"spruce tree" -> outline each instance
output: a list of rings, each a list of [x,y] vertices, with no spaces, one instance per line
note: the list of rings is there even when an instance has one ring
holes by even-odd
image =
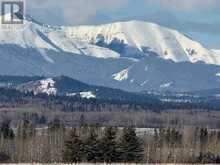
[[[86,158],[87,162],[91,162],[94,163],[99,162],[101,158],[100,157],[100,150],[99,146],[100,147],[99,143],[100,143],[98,139],[98,136],[95,129],[91,128],[93,129],[90,129],[90,132],[88,138],[86,139],[85,146],[85,150]]]
[[[9,139],[13,139],[14,137],[15,136],[13,131],[10,127],[10,122],[12,121],[8,120],[4,120],[1,125],[0,128],[0,132],[1,136],[2,136],[7,139],[8,138]]]
[[[77,163],[82,162],[84,155],[84,145],[81,139],[78,135],[76,129],[72,130],[69,137],[65,142],[65,148],[63,152],[63,160],[64,162],[73,163]]]
[[[166,132],[164,128],[160,128],[159,131],[159,147],[162,148],[163,148],[163,146],[165,142],[165,138]]]
[[[10,161],[10,156],[7,154],[3,152],[0,152],[0,163],[9,163]]]
[[[61,131],[65,132],[65,124],[59,119],[55,118],[54,120],[49,123],[48,124],[48,130],[51,132]]]
[[[100,144],[102,145],[100,146],[101,152],[101,161],[105,162],[106,163],[117,163],[119,160],[119,154],[118,149],[116,133],[117,135],[117,129],[112,127],[107,127],[109,128],[105,128],[104,135],[104,137],[102,139]]]
[[[29,138],[35,136],[36,132],[35,128],[31,121],[29,120],[24,119],[24,120],[21,121],[18,126],[18,130],[17,134],[19,138],[24,139]]]
[[[201,153],[205,153],[206,151],[208,140],[208,132],[207,128],[201,128],[200,131],[200,149]]]
[[[137,163],[143,161],[143,150],[142,145],[139,138],[137,136],[134,128],[130,127],[128,128],[124,128],[123,130],[123,134],[121,138],[120,145],[121,160],[122,162],[133,163]]]

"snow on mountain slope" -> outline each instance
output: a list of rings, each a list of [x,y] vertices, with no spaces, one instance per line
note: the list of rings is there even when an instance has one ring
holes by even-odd
[[[93,98],[97,98],[96,97],[91,91],[87,92],[80,92],[80,96],[83,98],[89,99]]]
[[[4,31],[0,33],[0,44],[12,44],[17,45],[24,48],[32,48],[37,49],[47,62],[53,63],[54,61],[50,58],[48,56],[45,52],[45,48],[47,50],[51,50],[59,52],[63,52],[61,51],[77,54],[91,56],[99,58],[119,58],[120,56],[119,54],[115,52],[105,48],[103,48],[86,43],[85,43],[66,37],[66,33],[59,27],[53,27],[39,23],[33,19],[29,16],[28,17],[25,21],[25,29],[23,30],[14,30],[6,31],[2,29]],[[0,19],[1,21],[1,16]]]
[[[33,81],[26,83],[18,85],[17,89],[23,91],[33,92],[35,94],[39,94],[44,93],[48,95],[59,95],[65,94],[61,91],[64,90],[68,89],[69,91],[74,90],[73,87],[75,88],[84,88],[86,90],[86,88],[89,88],[89,85],[81,83],[81,82],[65,77],[57,77],[53,78],[48,78],[36,81]],[[96,98],[96,96],[92,91],[81,91],[82,92],[68,93],[69,92],[65,93],[66,97],[67,96],[73,96],[80,95],[80,97],[88,99],[95,98]],[[70,87],[69,88],[64,85],[70,85]],[[90,87],[91,89],[92,87],[92,86]],[[71,88],[72,85],[72,90]]]
[[[0,34],[0,43],[3,44],[13,44],[18,45],[24,48],[30,47],[33,48],[42,48],[51,49],[55,50],[55,49],[52,45],[45,41],[42,37],[38,35],[38,32],[41,28],[43,31],[43,27],[42,27],[39,25],[32,22],[26,21],[25,22],[25,29],[23,30],[14,30],[6,31],[2,29],[1,28],[2,32]],[[1,16],[0,19],[1,21]]]
[[[70,77],[88,84],[103,86],[135,92],[151,90],[190,91],[195,90],[220,88],[219,80],[220,66],[220,57],[216,51],[208,50],[198,43],[175,31],[162,27],[158,25],[144,22],[136,21],[114,23],[106,25],[96,26],[64,27],[53,27],[39,23],[29,17],[26,21],[26,30],[20,31],[0,32],[0,75],[26,75],[31,76],[36,75],[46,77],[51,77],[63,75]],[[95,40],[99,33],[103,35],[106,43],[111,43],[117,37],[120,41],[125,40],[114,47],[118,50],[99,45],[92,44],[91,40]],[[47,80],[40,83],[41,88],[38,90],[45,90],[46,93],[52,94],[57,92],[51,80]],[[124,57],[124,52],[120,53],[120,48],[124,43],[128,45],[128,51],[137,55]],[[208,65],[204,63],[213,64],[218,65]],[[205,61],[204,62],[193,63],[199,61]],[[135,60],[130,58],[138,57]],[[87,89],[85,92],[92,91]],[[161,58],[157,58],[158,54]],[[163,60],[165,59],[173,59],[171,60]]]
[[[116,38],[125,41],[123,42],[138,49],[142,51],[146,48],[150,48],[150,50],[158,54],[165,59],[171,59],[176,62],[181,62],[186,61],[194,63],[200,61],[210,64],[215,64],[220,65],[220,57],[215,56],[214,52],[205,48],[199,43],[190,39],[187,36],[183,35],[177,31],[162,27],[156,24],[139,21],[130,21],[128,22],[120,22],[103,25],[97,26],[89,26],[67,27],[62,27],[65,29],[67,36],[74,39],[90,43],[96,40],[97,36],[101,34],[105,38],[105,42],[108,44],[112,42]]]
[[[37,90],[39,93],[45,93],[49,95],[56,95],[57,91],[57,89],[53,86],[55,85],[55,81],[53,79],[49,78],[48,79],[42,80],[41,79],[40,84]]]
[[[76,93],[67,93],[66,96],[73,97],[79,95],[80,95],[81,98],[92,99],[92,98],[96,98],[96,95],[94,94],[90,91],[86,92],[82,92]]]
[[[220,50],[214,49],[211,50],[215,53],[215,54],[220,56]]]
[[[65,32],[61,30],[56,30],[48,33],[47,32],[47,37],[56,45],[63,51],[78,54],[91,56],[99,58],[119,58],[120,56],[119,54],[109,49],[100,47],[93,45],[80,41],[73,39],[67,37]]]
[[[21,31],[21,30],[0,33],[0,44],[14,44],[26,48],[32,48],[37,49],[42,56],[47,62],[54,63],[54,61],[45,53],[45,49],[60,52],[66,52],[100,58],[120,58],[121,54],[109,49],[91,44],[91,42],[95,40],[99,34],[103,35],[106,43],[111,43],[116,38],[121,40],[126,44],[135,48],[136,49],[126,51],[135,54],[137,49],[145,54],[146,49],[156,53],[161,57],[165,59],[171,59],[176,62],[181,62],[186,61],[193,62],[202,61],[206,63],[220,65],[220,57],[216,55],[216,52],[207,49],[197,42],[192,40],[178,32],[155,24],[139,21],[120,22],[97,26],[60,27],[54,27],[42,24],[36,21],[32,18],[29,15],[25,21],[25,30]]]
[[[125,69],[121,71],[122,72],[117,73],[112,76],[114,79],[114,80],[121,81],[128,79],[128,75],[129,69]]]
[[[57,91],[58,92],[56,87],[55,86],[56,82],[51,78],[48,78],[44,79],[35,81],[31,81],[20,85],[18,89],[22,89],[24,91],[33,92],[35,94],[44,93],[48,95],[57,95]]]
[[[112,80],[114,81],[118,88],[125,90],[142,91],[147,91],[151,90],[158,91],[179,91],[177,92],[194,91],[208,89],[220,89],[220,67],[217,65],[209,65],[202,63],[196,63],[194,64],[187,62],[176,63],[172,61],[166,60],[160,58],[156,58],[152,56],[145,58],[129,67],[129,69],[123,69],[115,74],[112,75]]]

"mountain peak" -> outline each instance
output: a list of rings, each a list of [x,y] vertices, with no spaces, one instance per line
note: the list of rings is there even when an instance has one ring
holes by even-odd
[[[113,58],[128,57],[141,58],[137,54],[153,54],[157,55],[161,58],[171,60],[175,62],[190,62],[194,63],[200,61],[210,64],[220,65],[220,58],[217,53],[204,47],[199,43],[182,34],[175,30],[170,29],[156,24],[138,20],[133,20],[106,24],[94,26],[57,27],[49,26],[38,21],[29,15],[25,15],[25,19],[27,22],[27,28],[22,32],[13,32],[9,34],[3,33],[0,36],[2,43],[13,44],[25,47],[37,48],[50,50],[61,51],[77,54],[81,54],[94,57],[103,58]],[[102,36],[102,39],[105,44],[113,44],[117,50],[95,44],[94,43],[98,36]],[[53,60],[40,50],[39,50],[47,62],[53,63]],[[132,54],[133,55],[123,56],[120,52]],[[117,45],[116,41],[121,43],[121,45]],[[126,49],[123,48],[124,45],[126,45]]]
[[[4,32],[0,33],[0,73],[6,75],[44,75],[47,77],[53,77],[59,75],[64,75],[91,84],[112,87],[130,91],[153,90],[180,90],[207,89],[219,87],[219,66],[208,65],[203,63],[212,64],[220,65],[220,57],[217,53],[204,47],[199,43],[176,31],[151,23],[135,20],[124,22],[119,22],[95,26],[82,26],[53,28],[38,22],[30,16],[26,18],[28,26],[22,31],[11,31],[10,33]],[[63,82],[68,86],[69,82],[79,84],[75,81],[71,81],[64,77],[56,77],[58,78],[46,79],[39,83],[46,87],[50,86],[49,94],[58,92],[53,87],[54,81]],[[195,63],[200,61],[205,62]],[[8,66],[9,63],[13,65]]]
[[[103,36],[103,39],[106,44],[111,44],[116,38],[131,47],[136,48],[140,51],[146,53],[145,51],[149,52],[153,52],[158,55],[162,58],[172,60],[175,62],[190,62],[194,63],[200,61],[210,64],[215,64],[219,65],[220,61],[219,57],[217,57],[215,53],[206,48],[198,42],[195,41],[175,30],[171,29],[152,23],[136,20],[130,20],[132,21],[118,22],[93,26],[84,26],[68,27],[64,28],[64,29],[70,38],[78,40],[89,43],[96,40],[97,36]]]

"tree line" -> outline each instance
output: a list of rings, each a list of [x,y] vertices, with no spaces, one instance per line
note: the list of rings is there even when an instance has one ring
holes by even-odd
[[[59,119],[55,119],[49,123],[47,127],[43,128],[36,128],[32,122],[24,118],[20,122],[16,129],[10,127],[10,120],[6,120],[0,124],[0,163],[20,163],[25,162],[52,163],[56,162],[77,163],[83,162],[84,163],[103,163],[101,162],[110,163],[220,163],[220,130],[211,130],[207,128],[157,128],[153,131],[145,132],[141,132],[136,128],[131,126],[122,128],[116,127],[105,127],[101,125],[88,125],[82,120],[81,124],[77,127],[66,127],[64,123]]]
[[[102,135],[98,135],[97,128],[91,128],[86,138],[85,134],[77,133],[76,129],[70,132],[69,138],[65,142],[65,146],[63,154],[63,161],[69,163],[78,163],[82,162],[97,163],[103,162],[107,163],[111,163],[128,162],[126,163],[143,162],[143,153],[144,149],[140,139],[137,136],[133,127],[124,128],[120,136],[117,138],[118,129],[113,127],[109,127],[104,129]]]
[[[158,111],[158,112],[169,109],[181,110],[182,109],[191,110],[195,109],[210,110],[214,110],[219,111],[220,105],[218,100],[212,99],[208,101],[202,102],[204,101],[200,101],[193,103],[188,102],[186,103],[166,102],[162,102],[154,96],[148,95],[129,94],[128,92],[119,93],[112,90],[101,93],[102,97],[97,99],[88,99],[82,98],[78,96],[73,97],[63,96],[56,96],[44,94],[40,94],[36,95],[32,92],[21,92],[14,89],[10,89],[0,88],[0,107],[10,107],[29,106],[33,106],[37,105],[53,110],[59,108],[59,110],[64,112],[87,111],[95,111],[99,110],[101,111],[110,110],[115,111],[109,107],[113,106],[117,106],[121,108],[121,109],[126,106],[129,107],[125,110],[131,110],[135,111],[140,110],[147,110]],[[102,106],[105,105],[105,108]]]

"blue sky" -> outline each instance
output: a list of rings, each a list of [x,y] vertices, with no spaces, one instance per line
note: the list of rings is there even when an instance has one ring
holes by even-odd
[[[164,26],[176,29],[196,40],[200,41],[204,45],[209,48],[220,49],[220,0],[26,0],[27,12],[40,21],[54,25],[71,25],[94,24],[99,24],[118,21],[134,20],[132,19],[154,22]]]

